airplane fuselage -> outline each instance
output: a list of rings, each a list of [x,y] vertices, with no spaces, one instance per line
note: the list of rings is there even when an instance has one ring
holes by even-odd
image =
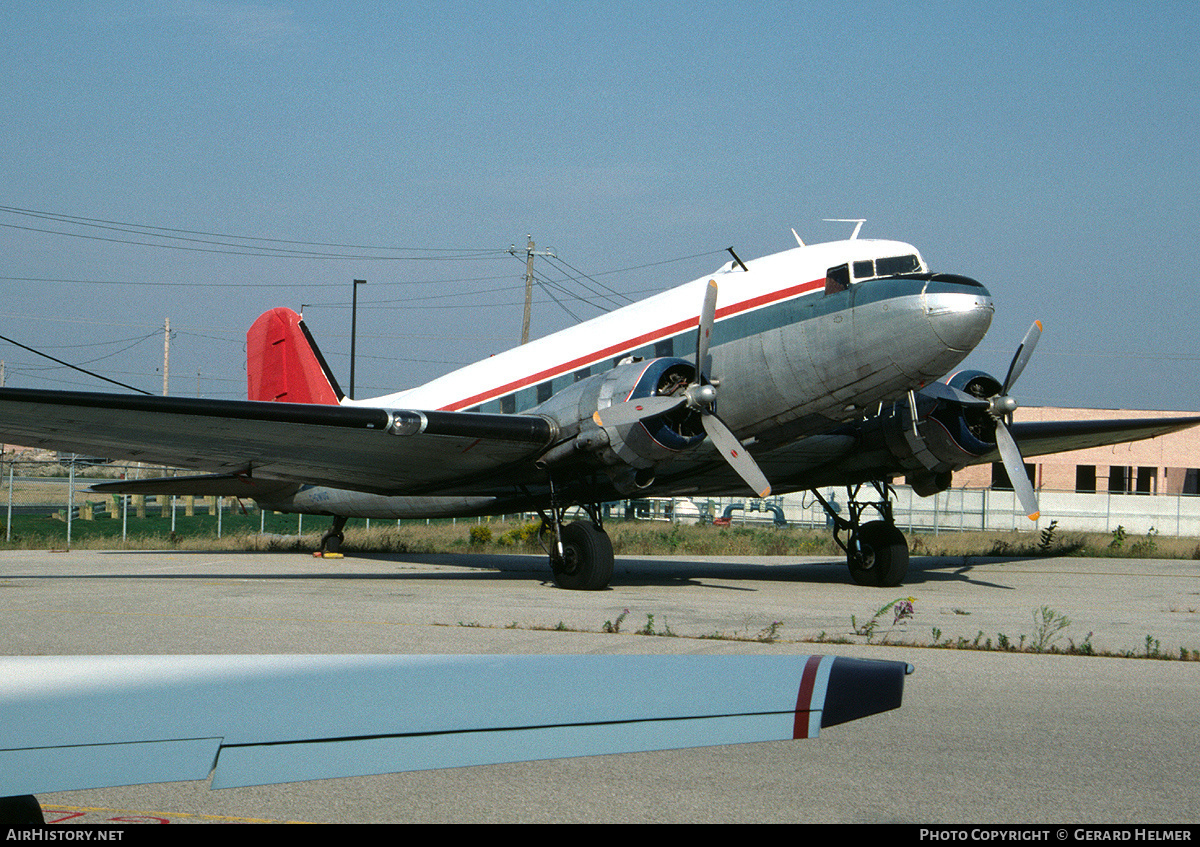
[[[555,419],[565,437],[575,436],[594,410],[628,398],[605,396],[605,376],[622,364],[671,357],[694,360],[698,316],[706,285],[715,279],[720,291],[711,343],[712,375],[720,383],[719,415],[755,454],[856,419],[950,372],[981,341],[990,324],[994,309],[989,292],[975,280],[948,274],[931,274],[914,246],[896,241],[855,239],[801,247],[750,261],[745,269],[730,263],[713,274],[457,370],[417,388],[380,397],[342,402],[370,407],[543,414]],[[263,505],[280,510],[345,514],[357,517],[434,517],[505,512],[519,497],[392,497],[307,485],[285,500]],[[666,473],[645,494],[741,492],[735,479],[720,471],[706,474],[712,481]],[[793,473],[790,489],[805,487]],[[686,452],[703,456],[708,444]]]

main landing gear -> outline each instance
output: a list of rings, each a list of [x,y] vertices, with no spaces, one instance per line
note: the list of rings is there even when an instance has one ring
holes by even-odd
[[[598,505],[583,506],[588,513],[589,521],[576,520],[564,525],[566,507],[551,507],[549,513],[539,510],[542,523],[538,533],[539,540],[549,557],[556,584],[561,588],[579,590],[601,590],[609,586],[613,573],[614,557],[611,542],[603,528]]]
[[[847,504],[848,518],[842,516],[816,490],[812,491],[832,521],[835,541],[846,553],[851,578],[858,585],[890,587],[901,585],[908,570],[909,553],[906,538],[895,526],[889,497],[890,487],[886,483],[874,482],[874,487],[881,499],[877,501],[859,501],[858,495],[862,485],[847,486]],[[862,513],[869,508],[875,509],[882,519],[861,523]],[[848,533],[848,540],[844,542],[841,537],[842,532]]]
[[[342,558],[341,545],[344,540],[344,528],[349,517],[336,515],[330,528],[321,538],[319,550],[313,553],[313,557],[334,558]]]

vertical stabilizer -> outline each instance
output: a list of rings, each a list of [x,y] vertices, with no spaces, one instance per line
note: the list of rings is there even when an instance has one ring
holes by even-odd
[[[324,359],[299,315],[290,309],[279,307],[263,313],[247,331],[247,366],[248,400],[337,405],[344,396]]]

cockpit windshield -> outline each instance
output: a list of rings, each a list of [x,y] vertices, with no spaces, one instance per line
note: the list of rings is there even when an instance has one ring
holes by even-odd
[[[859,280],[921,272],[921,264],[918,255],[908,255],[857,261],[853,263],[854,279]]]

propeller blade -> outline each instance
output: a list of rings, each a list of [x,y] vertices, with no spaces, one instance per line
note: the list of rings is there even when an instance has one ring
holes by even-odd
[[[706,288],[705,298],[699,320],[697,340],[696,367],[699,381],[707,381],[709,375],[708,350],[712,330],[715,320],[716,306],[718,287],[714,280],[710,280]]]
[[[1023,509],[1030,519],[1036,521],[1040,514],[1036,495],[1025,470],[1025,463],[1018,447],[1004,423],[998,420],[995,429],[995,440],[1005,468]]]
[[[759,498],[768,496],[771,490],[771,486],[757,464],[729,428],[713,412],[702,414],[702,423],[707,434],[728,463],[755,492]]]
[[[654,395],[614,404],[593,414],[593,420],[599,426],[619,427],[629,425],[666,412],[687,402],[687,395],[662,396]]]
[[[940,381],[935,381],[920,389],[919,393],[936,399],[945,400],[968,406],[988,406],[990,402],[988,399],[976,397]]]
[[[1032,354],[1042,331],[1042,325],[1040,320],[1035,320],[1015,353],[1001,391],[1001,395],[1007,395],[1010,389],[1026,366]]]

